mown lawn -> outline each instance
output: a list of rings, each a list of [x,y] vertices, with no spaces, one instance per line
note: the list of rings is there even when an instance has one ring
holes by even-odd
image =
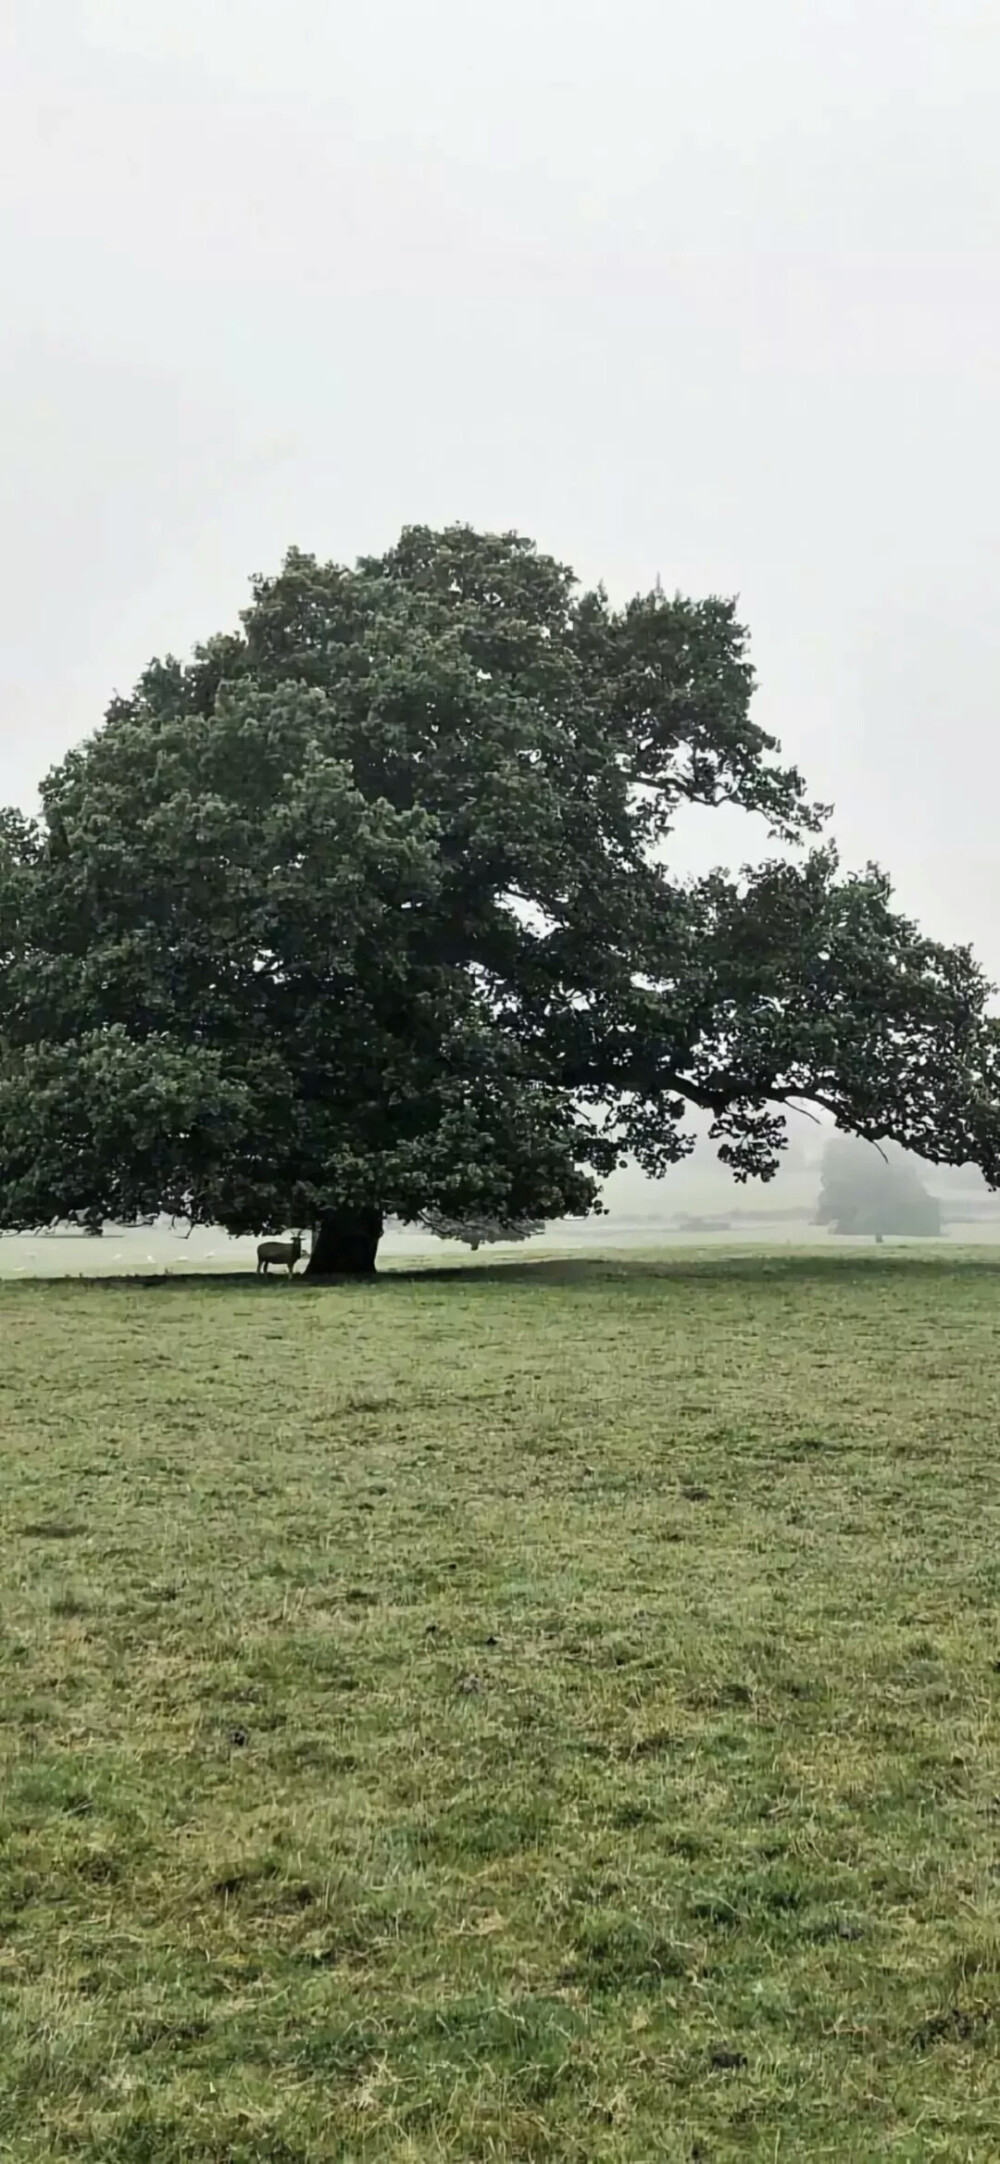
[[[0,1286],[0,1646],[0,2155],[11,2164],[313,2164],[313,2160],[565,2160],[996,2158],[1000,2143],[1000,1267],[987,1258],[761,1256],[538,1265],[384,1281],[355,1291],[245,1282]]]

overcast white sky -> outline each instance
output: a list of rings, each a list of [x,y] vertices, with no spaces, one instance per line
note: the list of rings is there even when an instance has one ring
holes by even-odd
[[[2,568],[0,797],[30,802],[37,779],[156,651],[181,650],[236,618],[251,571],[275,568],[289,542],[343,559],[389,545],[405,520],[520,528],[620,596],[637,585],[740,593],[760,675],[759,713],[837,809],[834,827],[849,862],[878,856],[930,931],[971,941],[1000,977],[998,507],[1000,496],[1000,14],[995,0],[585,0],[129,0],[4,0],[0,14],[0,381]]]

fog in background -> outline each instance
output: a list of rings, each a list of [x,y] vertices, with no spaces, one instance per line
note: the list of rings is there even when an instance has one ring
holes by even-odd
[[[1000,866],[996,844],[1000,630],[994,599],[1000,436],[995,357],[1000,347],[1000,10],[979,0],[672,0],[515,0],[489,11],[464,0],[375,0],[364,8],[309,0],[7,0],[0,21],[1,460],[0,797],[30,804],[40,772],[95,723],[153,652],[179,651],[234,620],[253,571],[274,569],[290,542],[344,560],[390,545],[405,520],[519,528],[621,597],[637,587],[739,593],[760,677],[758,713],[836,810],[835,829],[847,863],[879,858],[894,872],[901,903],[941,937],[968,940],[1000,978]],[[687,869],[760,851],[735,814],[682,822],[676,860]]]

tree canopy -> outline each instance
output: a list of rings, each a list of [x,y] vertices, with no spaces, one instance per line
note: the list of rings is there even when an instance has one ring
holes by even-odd
[[[897,912],[881,870],[844,877],[804,783],[754,717],[747,638],[732,601],[641,595],[619,608],[519,536],[411,527],[387,553],[347,568],[292,551],[276,576],[258,578],[238,629],[147,668],[131,696],[114,698],[102,726],[44,779],[39,817],[0,814],[0,1227],[135,1221],[163,1211],[243,1233],[314,1227],[313,1271],[372,1268],[383,1217],[523,1222],[590,1210],[606,1174],[628,1154],[655,1176],[687,1154],[686,1107],[707,1108],[720,1155],[739,1180],[777,1169],[788,1101],[814,1100],[846,1127],[1000,1178],[997,1036],[986,982],[968,949],[937,945]],[[777,850],[764,869],[683,880],[669,871],[669,837],[680,806],[736,804],[766,820]]]

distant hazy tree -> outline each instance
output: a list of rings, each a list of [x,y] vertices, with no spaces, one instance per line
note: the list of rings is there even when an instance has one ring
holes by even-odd
[[[540,1234],[545,1228],[544,1221],[524,1219],[509,1224],[487,1217],[454,1218],[435,1212],[426,1212],[420,1222],[438,1239],[460,1242],[467,1245],[475,1252],[483,1244],[519,1242]]]
[[[835,1233],[880,1236],[887,1234],[934,1237],[941,1233],[940,1202],[926,1190],[912,1162],[899,1149],[887,1144],[884,1155],[875,1145],[852,1135],[837,1134],[827,1143],[822,1162],[822,1181],[816,1222],[829,1225]]]

